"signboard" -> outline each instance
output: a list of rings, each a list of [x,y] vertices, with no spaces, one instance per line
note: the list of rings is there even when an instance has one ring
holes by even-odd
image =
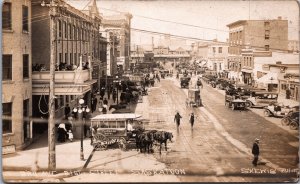
[[[128,76],[130,81],[142,81],[142,77],[140,76],[134,76],[130,75],[132,76]]]
[[[121,130],[115,129],[102,129],[98,130],[99,132],[107,136],[124,136],[125,134],[125,130],[126,132],[125,128]]]
[[[15,145],[10,145],[6,146],[3,146],[2,149],[2,154],[6,154],[15,153],[16,151]]]

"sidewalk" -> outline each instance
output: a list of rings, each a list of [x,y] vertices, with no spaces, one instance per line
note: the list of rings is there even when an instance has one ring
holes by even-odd
[[[24,150],[16,152],[17,153],[7,155],[3,155],[2,161],[2,165],[4,179],[12,178],[13,179],[24,179],[28,178],[32,179],[55,178],[61,178],[69,176],[63,173],[68,171],[79,171],[83,168],[85,163],[93,149],[93,148],[90,144],[90,138],[85,138],[83,142],[84,161],[80,160],[80,139],[81,121],[75,120],[74,119],[73,124],[75,128],[74,133],[74,142],[67,141],[64,143],[60,143],[56,142],[56,170],[58,174],[52,175],[54,174],[43,175],[39,174],[34,176],[30,173],[38,171],[41,172],[49,172],[48,167],[48,131],[41,135],[39,139],[34,142]],[[143,103],[131,104],[129,108],[136,111],[134,112],[140,114],[146,119],[150,117],[148,113],[145,109],[148,103],[148,97],[143,95]],[[101,114],[98,109],[99,103],[97,103],[97,108],[95,112],[93,112],[92,117]],[[110,98],[108,108],[110,104],[113,104],[113,100]],[[91,121],[87,120],[87,125],[90,126],[89,122]],[[111,113],[112,110],[107,113]]]

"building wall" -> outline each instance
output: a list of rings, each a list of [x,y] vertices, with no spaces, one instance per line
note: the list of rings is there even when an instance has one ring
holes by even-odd
[[[23,108],[23,104],[24,100],[29,100],[29,104],[28,115],[30,117],[32,113],[31,109],[32,103],[31,95],[32,91],[31,74],[31,30],[32,30],[30,22],[31,18],[31,0],[11,0],[11,10],[12,30],[3,30],[2,37],[2,54],[12,54],[12,80],[8,80],[2,81],[2,103],[12,103],[12,133],[3,134],[2,146],[11,145],[15,145],[17,149],[23,148],[30,140],[30,136],[25,141],[24,136],[24,131],[23,127],[24,123]],[[22,7],[23,5],[28,7],[28,32],[22,30]],[[23,54],[29,54],[29,78],[23,78]]]

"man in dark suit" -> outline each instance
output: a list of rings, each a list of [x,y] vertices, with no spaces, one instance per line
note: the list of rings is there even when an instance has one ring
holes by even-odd
[[[254,156],[254,160],[253,158],[252,164],[255,166],[257,166],[258,159],[260,151],[259,153],[259,140],[260,139],[256,138],[252,148],[252,153]]]

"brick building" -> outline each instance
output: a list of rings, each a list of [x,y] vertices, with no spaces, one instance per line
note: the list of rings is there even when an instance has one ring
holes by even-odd
[[[32,141],[32,134],[31,130],[32,124],[30,120],[32,113],[31,109],[32,105],[32,100],[31,96],[32,92],[31,65],[31,56],[32,52],[31,47],[31,39],[32,29],[30,21],[31,19],[31,0],[10,0],[8,1],[4,1],[2,8],[2,128],[3,132],[2,137],[2,152],[3,154],[16,151],[14,149],[22,149]]]
[[[240,20],[227,25],[229,28],[229,49],[228,64],[230,72],[228,76],[240,82],[245,74],[250,72],[247,70],[242,71],[242,64],[241,62],[245,59],[242,55],[242,49],[245,49],[250,46],[254,49],[258,51],[288,51],[288,20],[283,20],[279,17],[275,20]],[[251,57],[246,56],[246,60],[247,59],[251,61]]]

